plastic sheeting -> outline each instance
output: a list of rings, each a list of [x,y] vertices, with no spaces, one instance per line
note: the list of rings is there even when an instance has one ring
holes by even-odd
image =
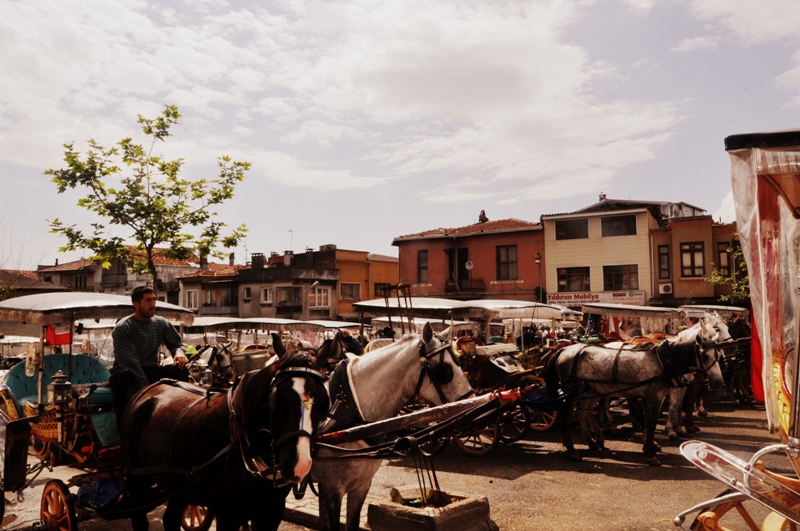
[[[737,149],[730,152],[732,185],[736,211],[737,226],[749,274],[753,320],[757,327],[764,359],[762,376],[764,384],[767,418],[771,432],[778,428],[785,440],[788,431],[790,410],[789,390],[797,361],[794,351],[796,336],[797,305],[798,242],[800,238],[800,223],[797,218],[800,205],[800,151],[795,147]]]

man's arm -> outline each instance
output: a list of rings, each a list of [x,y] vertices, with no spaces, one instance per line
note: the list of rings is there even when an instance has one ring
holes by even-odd
[[[119,364],[122,368],[127,369],[133,373],[138,383],[143,386],[147,385],[148,381],[146,376],[141,366],[137,351],[134,344],[123,327],[118,326],[114,328],[112,335],[114,346],[115,364]]]
[[[162,335],[162,341],[171,354],[176,364],[182,369],[188,361],[188,358],[183,348],[182,338],[173,325],[168,321],[165,318],[162,323],[163,332]]]

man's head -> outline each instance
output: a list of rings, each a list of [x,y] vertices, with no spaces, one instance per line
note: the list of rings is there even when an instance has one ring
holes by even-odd
[[[147,321],[155,315],[156,303],[155,291],[151,287],[143,286],[138,286],[132,291],[131,296],[132,303],[134,307],[134,317],[140,320]]]

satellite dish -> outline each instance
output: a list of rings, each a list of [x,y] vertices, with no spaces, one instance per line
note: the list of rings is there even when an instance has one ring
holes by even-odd
[[[470,260],[468,260],[465,264],[465,268],[469,271],[473,269],[474,265],[474,263]]]

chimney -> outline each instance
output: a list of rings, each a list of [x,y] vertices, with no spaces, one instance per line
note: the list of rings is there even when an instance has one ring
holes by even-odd
[[[606,194],[602,192],[599,195],[599,201],[605,201],[606,199]]]
[[[251,263],[253,269],[262,269],[265,267],[266,261],[264,254],[260,253],[251,253]]]
[[[58,258],[56,258],[55,261],[55,266],[57,266],[59,262],[58,263]]]
[[[205,270],[209,269],[207,257],[206,255],[201,255],[199,260],[199,266],[201,270]]]
[[[229,254],[229,264],[230,266],[234,266],[235,264],[235,252],[234,254],[233,252]]]
[[[293,259],[293,251],[286,250],[284,256],[284,265],[288,267],[292,265]]]

